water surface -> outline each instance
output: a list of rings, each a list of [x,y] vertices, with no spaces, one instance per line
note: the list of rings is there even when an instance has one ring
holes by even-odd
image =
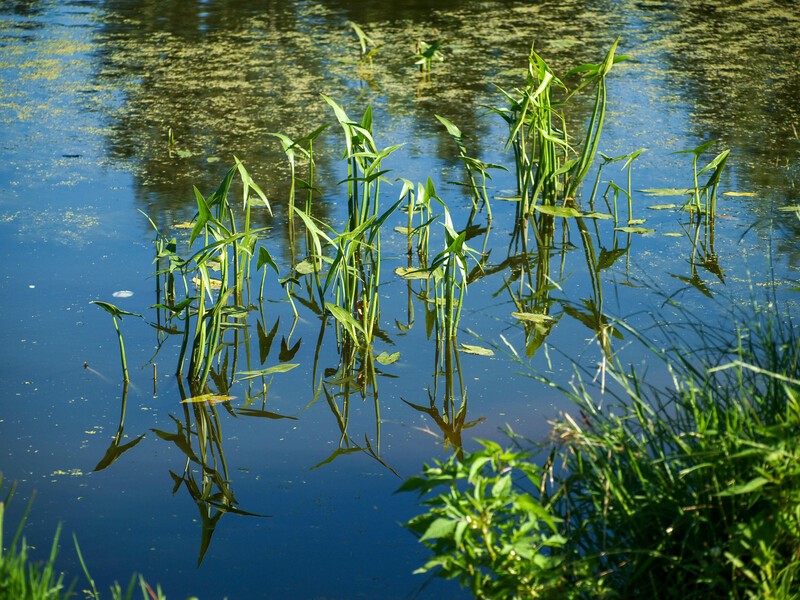
[[[416,512],[415,498],[393,493],[404,478],[480,436],[503,441],[505,425],[533,440],[547,439],[549,420],[570,406],[561,394],[524,373],[539,373],[565,384],[576,361],[591,371],[604,357],[587,320],[595,309],[639,326],[671,315],[662,309],[664,297],[675,297],[709,321],[726,324],[726,306],[772,291],[785,302],[796,303],[799,219],[780,208],[797,205],[800,20],[791,2],[705,2],[701,10],[660,2],[388,2],[366,7],[354,2],[4,2],[0,3],[0,248],[4,323],[1,354],[0,468],[6,481],[20,482],[9,516],[11,525],[32,493],[37,497],[26,535],[45,549],[58,522],[64,525],[63,568],[79,573],[69,535],[75,532],[100,590],[139,571],[173,598],[326,598],[457,597],[457,585],[411,574],[427,558],[424,549],[399,524]],[[234,401],[213,406],[180,404],[187,394],[174,375],[179,340],[163,341],[143,319],[122,319],[132,384],[124,391],[112,320],[89,301],[104,300],[155,321],[154,233],[144,214],[184,245],[196,207],[192,186],[211,194],[237,155],[269,196],[275,216],[256,214],[257,225],[270,228],[264,242],[285,274],[303,255],[302,245],[291,245],[287,224],[288,165],[273,131],[298,137],[335,118],[320,94],[332,96],[354,117],[372,105],[377,145],[406,144],[387,161],[390,178],[433,179],[462,228],[472,206],[462,189],[447,182],[464,178],[456,148],[435,113],[459,124],[470,152],[487,162],[510,165],[504,122],[484,109],[503,101],[499,89],[521,85],[531,43],[558,75],[583,62],[599,62],[616,36],[629,60],[617,66],[609,82],[610,110],[600,151],[611,157],[647,147],[633,168],[635,190],[690,185],[691,159],[675,152],[715,139],[714,151],[732,150],[723,181],[714,237],[692,228],[685,213],[647,209],[663,200],[635,193],[635,211],[653,234],[615,234],[604,222],[592,228],[593,250],[609,258],[596,287],[587,273],[585,248],[575,224],[559,224],[551,257],[530,257],[532,272],[546,268],[548,313],[559,320],[539,349],[525,354],[531,336],[511,314],[516,308],[505,282],[518,280],[520,259],[510,245],[514,211],[511,202],[493,201],[494,220],[469,243],[490,253],[485,274],[470,285],[458,342],[494,348],[493,358],[461,353],[461,381],[454,407],[445,403],[445,380],[425,329],[424,306],[392,270],[406,264],[405,236],[385,235],[380,351],[400,352],[400,361],[381,368],[375,384],[346,393],[334,380],[341,361],[332,329],[301,303],[297,322],[276,280],[268,284],[268,302],[248,316],[247,366],[301,365],[272,379],[265,396],[248,405],[252,387],[234,385]],[[207,424],[219,437],[209,461],[234,499],[232,514],[192,499],[191,482],[203,482],[203,471],[188,456],[180,436]],[[343,224],[341,142],[338,125],[320,136],[317,216],[339,227]],[[410,59],[418,40],[446,39],[443,60],[425,77]],[[358,65],[359,45],[348,21],[358,22],[380,46],[370,65]],[[570,120],[577,136],[592,102],[588,94],[574,101]],[[497,170],[491,183],[494,196],[513,196],[513,178]],[[611,341],[626,362],[642,363],[641,352],[625,338]],[[616,164],[604,171],[603,182],[626,178]],[[397,185],[384,191],[388,203],[400,193]],[[339,424],[347,403],[346,436]]]

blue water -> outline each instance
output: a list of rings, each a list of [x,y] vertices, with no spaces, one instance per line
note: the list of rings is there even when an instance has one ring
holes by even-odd
[[[681,29],[705,31],[708,21],[677,9],[628,3],[426,3],[357,12],[355,3],[217,3],[157,5],[122,0],[102,3],[0,3],[0,230],[2,341],[0,348],[0,473],[19,488],[7,514],[6,532],[16,524],[29,497],[36,497],[25,533],[43,557],[58,523],[63,525],[60,564],[73,577],[80,573],[71,537],[75,533],[101,594],[136,571],[172,598],[386,598],[467,596],[454,584],[411,574],[429,555],[401,524],[420,511],[415,497],[393,492],[423,464],[454,452],[434,420],[403,401],[427,407],[437,379],[436,409],[444,413],[442,386],[420,300],[413,300],[414,326],[406,332],[408,289],[392,271],[406,264],[405,237],[391,230],[406,219],[398,212],[383,238],[380,338],[374,351],[400,352],[400,361],[380,368],[376,392],[350,394],[346,441],[319,384],[327,369],[336,370],[340,359],[330,323],[319,346],[320,318],[300,304],[298,322],[275,279],[269,281],[263,311],[248,316],[249,359],[242,344],[239,371],[290,362],[300,366],[272,377],[264,408],[273,418],[247,416],[247,397],[261,388],[235,384],[229,405],[185,405],[175,374],[180,339],[170,337],[157,354],[153,231],[140,209],[184,245],[189,232],[173,227],[195,215],[192,184],[208,195],[238,155],[271,198],[275,215],[255,218],[269,230],[263,241],[286,275],[292,266],[285,205],[289,171],[271,131],[301,135],[334,118],[318,92],[333,94],[354,117],[373,104],[377,146],[405,143],[387,162],[390,178],[433,179],[461,228],[472,205],[459,188],[446,182],[463,178],[453,142],[432,115],[441,113],[462,126],[468,148],[487,162],[509,165],[504,124],[480,107],[502,99],[491,83],[517,84],[532,40],[558,71],[601,57],[617,33],[630,58],[609,81],[610,106],[601,151],[612,157],[647,147],[633,165],[634,190],[691,185],[691,158],[673,153],[719,137],[715,151],[732,150],[719,191],[752,194],[720,196],[713,243],[722,277],[700,266],[692,286],[693,232],[684,213],[649,210],[648,206],[679,200],[635,194],[635,216],[656,232],[646,235],[616,234],[608,221],[588,222],[596,249],[629,248],[601,275],[603,311],[639,327],[670,316],[663,299],[673,296],[708,322],[726,326],[725,306],[771,292],[789,307],[796,301],[799,219],[779,208],[797,204],[797,141],[790,129],[800,111],[786,71],[798,58],[793,35],[775,36],[759,15],[744,16],[722,2],[714,4],[730,23],[760,32],[773,60],[769,78],[732,88],[725,69],[757,70],[758,57],[742,58],[734,39],[717,72],[700,69],[709,47],[688,48]],[[469,287],[458,340],[494,349],[494,357],[460,354],[467,403],[463,444],[468,451],[478,436],[503,441],[505,426],[534,441],[547,440],[550,420],[570,406],[562,393],[535,380],[534,373],[566,386],[577,362],[592,375],[604,358],[592,331],[563,309],[600,301],[587,273],[581,237],[574,224],[559,223],[550,267],[552,315],[560,318],[541,349],[526,358],[525,336],[504,283],[508,268],[486,276]],[[201,563],[202,517],[185,484],[174,486],[184,472],[199,482],[202,472],[168,436],[197,421],[196,409],[216,420],[225,454],[210,461],[223,473],[239,509],[259,516],[225,514],[219,519]],[[317,215],[339,228],[343,222],[341,140],[337,124],[320,137]],[[119,430],[123,394],[118,347],[111,319],[89,301],[104,300],[146,318],[122,318],[130,378],[121,444],[143,438],[108,467],[94,472]],[[487,271],[508,257],[515,206],[494,199]],[[447,56],[426,81],[409,62],[413,36],[447,36]],[[358,47],[345,21],[358,19],[384,44],[367,74],[354,65]],[[622,361],[646,368],[646,355],[627,338],[611,342]],[[497,170],[491,183],[495,196],[513,195],[512,177]],[[263,362],[258,343],[258,324],[277,333]],[[187,159],[169,155],[167,128],[174,129],[177,148],[193,153]],[[605,169],[603,181],[626,182],[616,162]],[[797,17],[780,14],[783,29],[798,32]],[[397,186],[383,188],[386,207],[400,194]],[[538,30],[539,16],[550,9],[549,31]],[[340,446],[355,449],[326,462]],[[731,102],[747,114],[737,121]],[[700,230],[700,249],[712,241]]]

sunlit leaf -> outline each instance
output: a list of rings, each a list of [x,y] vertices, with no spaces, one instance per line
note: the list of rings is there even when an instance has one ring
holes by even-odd
[[[306,275],[315,273],[319,269],[316,268],[312,259],[306,259],[298,263],[295,267],[295,271],[300,275]]]
[[[755,197],[757,194],[754,192],[743,192],[727,191],[722,193],[724,196],[743,197]]]
[[[405,279],[411,280],[422,279],[427,279],[430,275],[428,270],[411,267],[399,267],[395,269],[395,273],[399,276]]]
[[[228,402],[236,398],[235,396],[212,394],[214,393],[207,393],[182,400],[181,403],[202,403],[215,404],[223,402]]]
[[[488,348],[483,347],[474,345],[464,344],[462,343],[460,346],[460,350],[468,354],[471,354],[483,356],[494,356],[494,351]]]
[[[583,218],[592,219],[613,219],[613,215],[607,213],[597,212],[591,212],[589,213],[583,213],[582,216]]]
[[[550,206],[544,205],[535,205],[534,209],[538,212],[552,216],[566,218],[583,216],[581,212],[571,207]]]
[[[398,361],[400,357],[400,351],[390,354],[388,354],[385,350],[375,357],[375,360],[379,363],[383,365],[387,365],[392,364]]]
[[[652,233],[656,230],[647,228],[639,227],[618,227],[614,230],[628,233],[639,234],[643,234]]]
[[[651,210],[666,210],[679,208],[677,204],[660,204],[658,205],[654,205],[647,207]]]
[[[512,312],[511,315],[516,318],[523,321],[527,321],[537,323],[546,323],[550,322],[554,320],[554,318],[550,316],[545,314],[524,312]]]

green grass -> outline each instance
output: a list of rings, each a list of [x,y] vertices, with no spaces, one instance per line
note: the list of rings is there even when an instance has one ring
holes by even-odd
[[[720,330],[683,311],[689,339],[702,340],[698,345],[683,347],[679,325],[664,326],[647,337],[622,324],[668,371],[672,384],[657,387],[617,359],[608,362],[603,384],[590,384],[578,373],[571,388],[562,390],[574,401],[574,408],[553,423],[551,440],[533,445],[514,438],[516,446],[506,450],[486,441],[481,451],[425,467],[422,476],[409,479],[401,489],[420,492],[426,510],[407,524],[433,552],[433,558],[420,570],[458,579],[479,598],[796,598],[800,592],[800,342],[795,325],[771,303],[752,303],[749,307],[729,309],[735,327]]]
[[[33,498],[28,504],[11,540],[7,544],[4,536],[5,510],[14,493],[15,487],[13,483],[2,502],[0,500],[0,600],[66,600],[70,598],[90,598],[94,600],[100,600],[101,597],[88,571],[76,539],[74,541],[77,554],[90,588],[84,590],[80,593],[76,592],[77,579],[66,585],[66,574],[58,571],[56,567],[61,529],[60,524],[56,529],[52,543],[45,559],[34,561],[35,549],[28,544],[22,532],[33,503]],[[133,575],[127,587],[123,589],[117,582],[110,587],[110,596],[112,600],[132,600],[137,589],[141,592],[143,600],[166,600],[159,587],[154,590],[141,576]],[[3,480],[0,473],[0,487]]]

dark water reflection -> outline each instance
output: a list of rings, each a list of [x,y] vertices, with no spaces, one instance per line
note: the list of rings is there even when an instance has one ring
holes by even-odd
[[[800,109],[800,17],[791,2],[714,0],[697,7],[657,1],[471,2],[117,1],[102,2],[0,2],[0,250],[4,291],[0,306],[7,318],[0,358],[0,377],[7,395],[0,405],[0,472],[21,482],[21,493],[39,492],[28,535],[44,548],[58,520],[76,533],[100,588],[137,570],[163,585],[169,597],[369,598],[458,596],[455,585],[425,583],[410,574],[427,555],[397,523],[415,514],[415,500],[391,493],[424,462],[472,447],[472,436],[499,438],[505,424],[534,439],[547,438],[547,421],[566,405],[559,394],[518,373],[522,362],[564,384],[574,359],[590,369],[630,343],[608,314],[641,319],[664,301],[650,292],[656,287],[714,320],[729,298],[746,298],[750,282],[767,286],[772,278],[762,259],[771,248],[779,292],[798,274],[800,219],[778,208],[797,204]],[[152,231],[140,208],[184,250],[189,232],[178,227],[197,211],[192,186],[210,194],[238,155],[270,197],[274,214],[257,213],[254,225],[270,228],[265,241],[285,276],[304,255],[302,236],[290,236],[286,203],[291,172],[275,131],[297,138],[335,119],[319,93],[329,94],[355,118],[372,105],[378,147],[406,143],[392,157],[389,177],[432,178],[484,259],[472,268],[460,344],[431,344],[432,313],[423,284],[390,276],[395,267],[410,266],[404,235],[385,236],[381,328],[373,355],[337,344],[307,275],[294,284],[299,320],[274,280],[263,302],[230,337],[206,389],[194,390],[172,376],[179,337],[164,334],[168,314],[149,308],[161,300],[166,281],[154,276]],[[504,124],[484,109],[501,101],[496,85],[509,89],[521,83],[531,42],[557,73],[601,58],[618,34],[629,61],[614,68],[603,151],[611,157],[649,148],[634,164],[634,189],[687,186],[692,172],[686,156],[672,154],[713,139],[732,152],[721,190],[749,195],[720,196],[720,216],[712,226],[674,211],[648,211],[662,200],[635,193],[636,212],[656,233],[644,236],[617,231],[605,220],[539,218],[523,236],[514,226],[514,205],[496,199],[492,224],[481,213],[468,219],[470,200],[448,181],[464,179],[456,145],[433,115],[442,114],[460,127],[471,155],[508,166]],[[324,131],[315,150],[319,170],[314,215],[339,227],[343,221],[341,133],[336,125]],[[131,386],[118,386],[119,359],[110,322],[87,302],[127,288],[134,296],[113,301],[153,323],[127,317],[122,321],[132,373]],[[422,75],[411,57],[418,40],[445,39],[444,60]],[[347,21],[357,22],[380,46],[371,64],[359,64],[359,44]],[[273,376],[235,383],[235,373],[297,363],[299,368]],[[593,100],[588,94],[571,104],[572,134],[578,137]],[[513,177],[493,171],[492,195],[513,195]],[[605,168],[602,186],[626,179],[615,162]],[[496,348],[492,359],[468,353],[462,343]],[[401,352],[396,363],[377,361],[378,352]],[[211,392],[218,403],[183,402]],[[65,547],[63,564],[77,573],[75,559]],[[389,187],[387,204],[400,192]]]

